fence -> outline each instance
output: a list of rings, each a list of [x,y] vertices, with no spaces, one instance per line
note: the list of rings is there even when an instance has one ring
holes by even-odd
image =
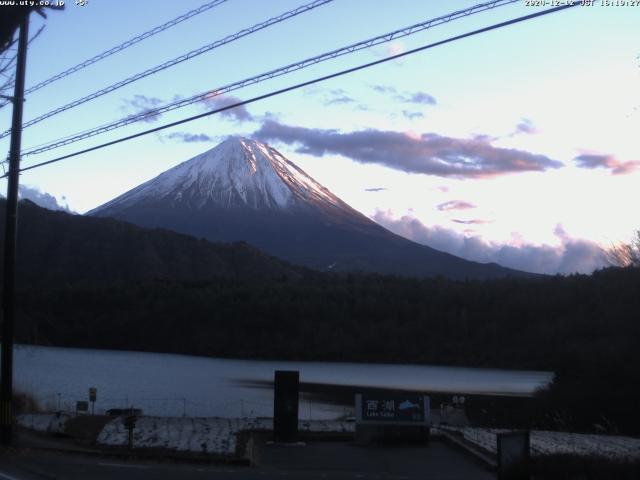
[[[271,399],[267,400],[263,399],[259,400],[245,398],[220,400],[213,399],[196,401],[185,397],[163,398],[140,397],[132,395],[118,398],[98,397],[94,405],[89,404],[89,411],[98,414],[105,414],[112,409],[134,408],[141,409],[145,415],[151,416],[174,417],[210,417],[243,418],[273,417],[273,403]],[[316,401],[301,395],[299,406],[299,419],[304,420],[327,420],[347,417],[353,415],[353,407],[332,405]],[[76,413],[76,401],[88,401],[88,396],[76,396],[59,393],[50,393],[32,397],[40,411],[49,412],[59,411],[71,413]]]

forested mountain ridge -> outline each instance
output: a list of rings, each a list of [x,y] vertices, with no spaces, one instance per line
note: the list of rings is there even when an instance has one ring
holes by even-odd
[[[25,199],[19,203],[17,266],[18,287],[22,289],[68,285],[94,286],[165,279],[188,281],[208,280],[221,276],[235,278],[278,278],[282,276],[300,277],[302,270],[272,257],[247,244],[241,242],[232,244],[215,243],[162,229],[146,229],[115,219],[88,217],[44,209]],[[4,218],[6,201],[0,198],[0,245],[4,240]]]

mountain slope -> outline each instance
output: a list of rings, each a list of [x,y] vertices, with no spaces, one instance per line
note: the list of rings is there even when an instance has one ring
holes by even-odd
[[[414,276],[443,276],[456,279],[527,275],[495,264],[482,264],[465,260],[410,241],[390,232],[346,204],[271,147],[249,139],[231,137],[216,147],[173,168],[88,213],[92,216],[119,218],[145,227],[162,227],[215,241],[245,241],[279,258],[320,270],[349,271],[365,271]]]
[[[94,218],[47,210],[27,200],[20,202],[19,214],[17,274],[19,287],[24,288],[70,285],[95,286],[135,281],[139,282],[160,279],[169,279],[181,281],[203,281],[220,277],[241,278],[299,278],[301,274],[298,268],[286,264],[244,243],[230,244],[216,244],[200,239],[166,230],[151,230],[113,219]],[[6,201],[2,199],[0,203],[0,234],[3,235],[4,219]],[[4,237],[0,235],[0,247]]]

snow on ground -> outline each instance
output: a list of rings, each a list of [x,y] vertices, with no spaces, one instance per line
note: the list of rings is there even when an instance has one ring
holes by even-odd
[[[245,430],[272,430],[273,426],[272,419],[252,418],[201,418],[159,417],[139,417],[134,430],[134,445],[139,448],[163,448],[186,452],[205,453],[224,455],[234,455],[236,451],[238,433]],[[126,446],[128,439],[128,432],[124,426],[123,421],[120,417],[107,424],[96,440],[98,444],[114,446]],[[299,430],[307,432],[354,432],[354,424],[337,421],[300,421]]]
[[[166,417],[143,416],[138,418],[134,432],[134,445],[139,448],[165,448],[183,452],[204,453],[233,456],[236,452],[237,442],[237,433],[248,430],[272,431],[273,425],[272,418]],[[630,437],[543,431],[531,431],[531,455],[562,454],[573,454],[587,456],[601,456],[614,459],[640,460],[640,439]],[[68,414],[43,413],[17,415],[17,423],[32,430],[50,433],[64,433],[65,424],[72,416]],[[462,434],[464,439],[486,450],[495,454],[497,450],[496,434],[510,430],[462,427],[440,426],[441,430]],[[124,426],[122,417],[116,417],[104,427],[97,439],[98,444],[112,446],[126,446],[128,441],[128,432]],[[354,433],[355,423],[335,420],[300,420],[299,425],[300,432],[329,432]]]
[[[530,443],[532,455],[565,454],[572,454],[584,456],[600,456],[613,459],[630,460],[640,460],[640,439],[630,437],[545,431],[531,431]],[[506,432],[511,430],[478,428],[440,427],[442,430],[461,433],[467,441],[471,442],[493,453],[497,453],[497,433]]]
[[[226,455],[233,455],[236,448],[235,433],[241,429],[242,422],[237,419],[181,418],[155,417],[140,417],[136,423],[134,431],[134,444],[136,448],[164,448],[190,452],[207,453],[216,453]],[[128,441],[128,430],[124,427],[123,419],[120,417],[107,424],[98,437],[97,444],[116,446],[126,446]]]
[[[269,418],[223,418],[215,417],[201,418],[179,417],[139,417],[133,432],[134,445],[138,448],[163,448],[185,452],[225,455],[234,455],[236,451],[238,433],[247,430],[264,430],[269,431],[273,429],[273,420]],[[64,433],[65,424],[72,416],[68,414],[42,413],[18,415],[18,423],[24,427],[41,432],[54,433]],[[116,417],[104,427],[97,439],[98,445],[119,446],[127,446],[129,435],[121,417]],[[354,432],[354,423],[334,420],[302,420],[299,426],[300,432]]]
[[[50,433],[63,433],[66,422],[71,416],[65,413],[56,414],[42,413],[36,413],[32,414],[23,414],[17,415],[16,419],[18,424],[25,427],[36,431]]]
[[[138,448],[164,448],[184,452],[226,455],[230,456],[236,454],[237,434],[245,430],[262,431],[272,431],[273,423],[271,418],[166,417],[141,416],[136,422],[134,433],[134,445]],[[33,430],[50,433],[64,433],[66,421],[73,417],[68,414],[41,413],[17,415],[17,424]],[[122,417],[115,417],[103,429],[97,439],[96,444],[111,446],[128,446],[128,431],[124,425]],[[324,433],[341,432],[354,432],[355,423],[333,420],[300,420],[299,431]]]

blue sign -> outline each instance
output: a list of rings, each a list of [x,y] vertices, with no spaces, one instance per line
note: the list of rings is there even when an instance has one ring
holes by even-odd
[[[424,396],[420,395],[374,395],[362,394],[361,401],[361,417],[362,421],[410,422],[425,423],[425,409]]]

